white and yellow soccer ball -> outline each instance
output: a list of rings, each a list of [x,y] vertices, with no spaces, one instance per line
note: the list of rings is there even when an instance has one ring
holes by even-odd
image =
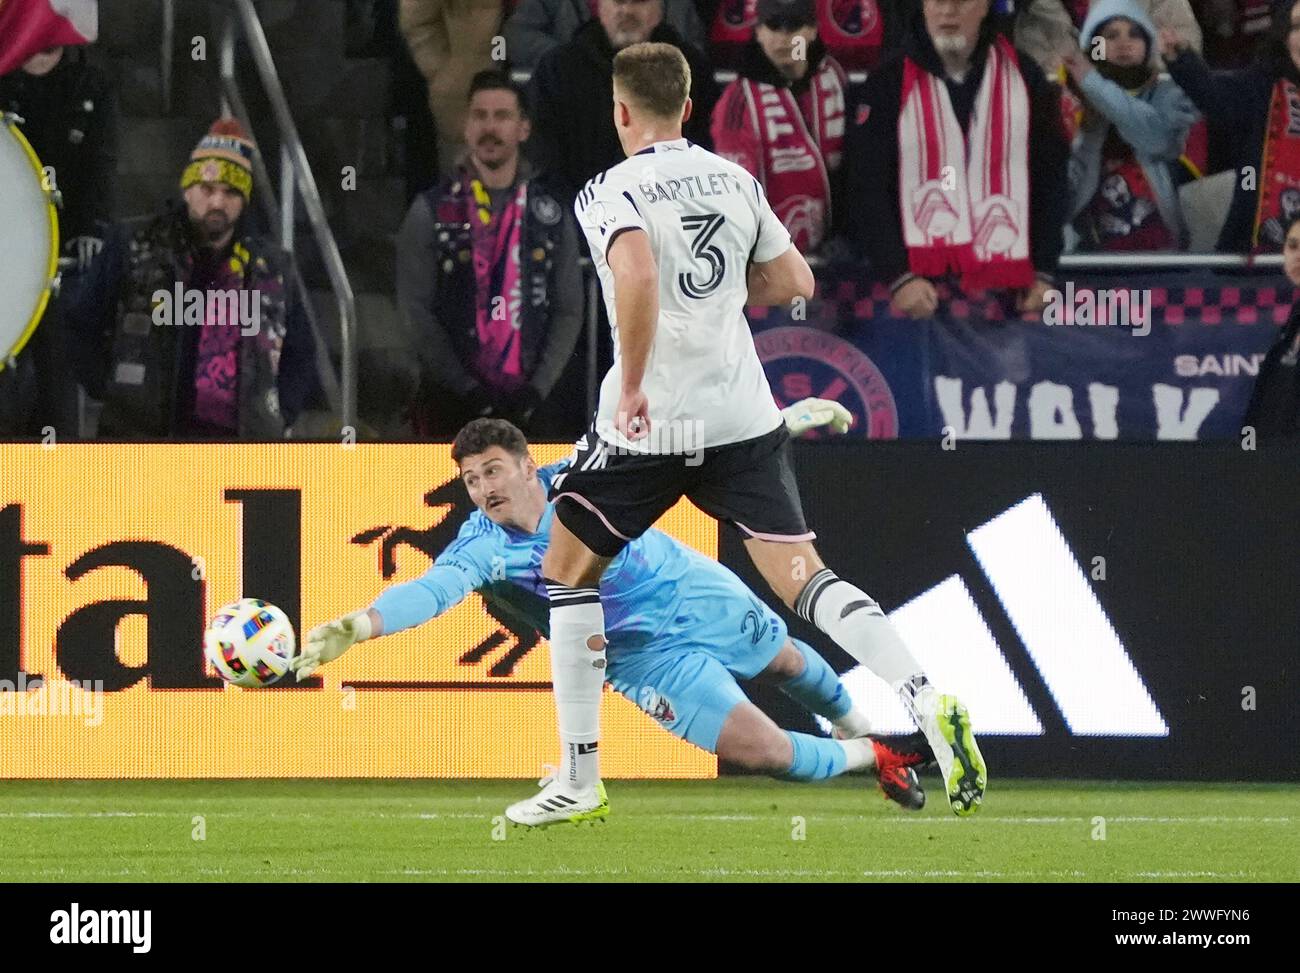
[[[258,599],[244,598],[220,609],[208,625],[204,637],[204,649],[207,660],[225,681],[240,687],[255,688],[271,685],[287,673],[296,648],[296,639],[291,623],[283,611],[270,603]]]

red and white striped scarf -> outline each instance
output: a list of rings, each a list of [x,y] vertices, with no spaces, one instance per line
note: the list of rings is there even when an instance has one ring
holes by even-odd
[[[912,273],[929,277],[959,272],[966,291],[990,288],[1024,288],[1031,284],[1035,273],[1029,257],[1029,97],[1012,45],[1000,36],[990,46],[967,135],[964,139],[944,81],[906,59],[898,128],[900,159],[899,189],[904,238]]]
[[[845,76],[842,68],[828,55],[814,74],[807,89],[797,99],[789,89],[740,77],[734,83],[736,90],[725,93],[723,98],[744,96],[745,112],[736,112],[735,127],[714,126],[715,148],[719,154],[745,167],[760,179],[770,204],[801,252],[811,252],[821,245],[831,223],[831,192],[829,172],[838,168],[841,160],[844,130]]]

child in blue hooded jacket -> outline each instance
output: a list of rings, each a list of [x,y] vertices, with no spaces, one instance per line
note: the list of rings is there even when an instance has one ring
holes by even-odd
[[[1080,32],[1079,47],[1063,54],[1064,64],[1085,107],[1072,149],[1069,174],[1071,228],[1076,249],[1092,251],[1171,251],[1185,248],[1187,234],[1170,165],[1183,153],[1188,131],[1198,116],[1195,108],[1177,84],[1156,72],[1156,29],[1136,0],[1101,0],[1091,8]]]

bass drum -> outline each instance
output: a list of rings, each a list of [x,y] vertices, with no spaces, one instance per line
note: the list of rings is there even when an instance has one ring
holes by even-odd
[[[58,224],[54,192],[46,188],[43,168],[36,154],[19,128],[20,119],[11,114],[0,115],[0,218],[0,370],[22,350],[41,320],[56,284],[58,271]]]

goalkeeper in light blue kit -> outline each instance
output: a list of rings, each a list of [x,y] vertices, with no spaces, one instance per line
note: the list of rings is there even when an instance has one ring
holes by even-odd
[[[602,579],[601,595],[606,621],[608,683],[672,733],[743,768],[798,781],[820,780],[848,772],[874,772],[885,795],[909,810],[923,806],[924,796],[914,769],[932,758],[922,733],[892,737],[869,736],[870,722],[853,705],[837,674],[809,645],[788,636],[785,623],[729,570],[655,529],[625,547]],[[312,629],[292,665],[300,681],[359,642],[415,627],[447,611],[475,590],[500,610],[546,635],[549,607],[540,568],[554,511],[546,496],[552,478],[567,467],[569,460],[538,469],[522,432],[502,419],[476,419],[460,430],[451,451],[476,510],[422,578],[388,587],[370,607]],[[782,730],[744,695],[736,680],[756,678],[773,683],[804,708],[834,724],[834,739]],[[786,409],[787,423],[796,431],[830,423],[847,429],[849,414],[835,403],[807,399]],[[610,809],[602,786],[598,806],[566,815],[562,806],[547,807],[549,822],[605,819]]]

